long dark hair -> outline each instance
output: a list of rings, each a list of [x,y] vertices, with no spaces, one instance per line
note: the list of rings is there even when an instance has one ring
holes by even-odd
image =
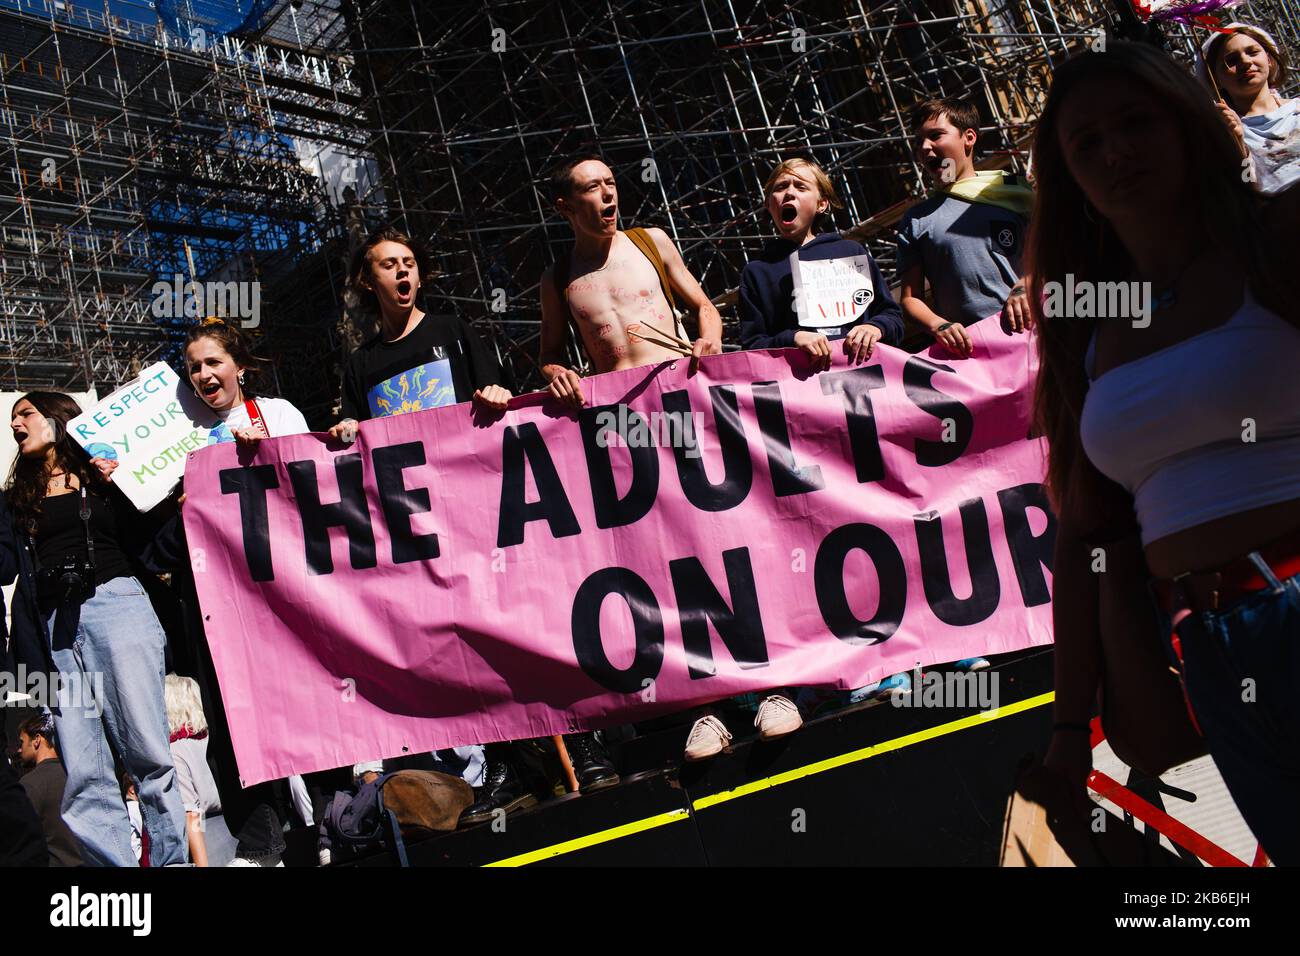
[[[6,496],[17,525],[24,533],[35,535],[44,500],[52,473],[59,470],[78,478],[82,487],[88,488],[102,484],[102,479],[83,451],[70,436],[67,423],[82,413],[82,409],[73,398],[63,393],[51,391],[32,391],[21,397],[15,405],[27,400],[50,423],[55,435],[53,455],[31,460],[20,455],[15,459],[6,484]]]
[[[220,318],[213,318],[191,328],[186,336],[185,347],[204,338],[211,338],[228,353],[236,364],[246,370],[245,380],[240,386],[246,398],[258,398],[257,379],[265,362],[253,353],[248,337],[239,328]],[[186,359],[185,377],[189,382],[189,363]]]
[[[1241,155],[1234,139],[1201,86],[1168,56],[1145,45],[1113,41],[1104,52],[1086,52],[1068,61],[1057,71],[1034,137],[1036,197],[1028,235],[1026,268],[1031,308],[1036,322],[1040,364],[1033,409],[1038,429],[1048,440],[1047,489],[1058,515],[1068,512],[1088,533],[1133,524],[1131,500],[1096,470],[1083,454],[1078,427],[1088,385],[1083,360],[1096,320],[1046,317],[1043,307],[1043,288],[1050,282],[1064,283],[1067,272],[1080,282],[1126,281],[1135,266],[1112,226],[1097,212],[1088,218],[1085,194],[1069,171],[1056,133],[1063,102],[1076,90],[1099,77],[1116,76],[1149,90],[1179,123],[1189,167],[1187,201],[1200,209],[1225,249],[1240,250],[1240,264],[1247,272],[1255,297],[1280,311],[1276,304],[1285,301],[1280,269],[1286,242],[1270,242],[1266,225],[1267,200],[1242,179]]]

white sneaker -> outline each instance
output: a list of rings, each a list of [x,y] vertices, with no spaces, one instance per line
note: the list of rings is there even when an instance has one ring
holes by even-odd
[[[236,857],[226,864],[227,867],[284,867],[283,861],[279,855],[258,860],[240,857]]]
[[[769,740],[789,734],[803,726],[803,721],[795,704],[786,697],[779,695],[770,695],[761,702],[754,723],[759,732],[760,739]]]
[[[331,849],[322,848],[318,850],[318,855],[319,865],[323,867],[331,865],[332,857]]]
[[[706,715],[695,722],[688,737],[685,750],[685,760],[690,761],[698,761],[714,756],[723,750],[732,739],[732,735],[721,721],[715,715]]]

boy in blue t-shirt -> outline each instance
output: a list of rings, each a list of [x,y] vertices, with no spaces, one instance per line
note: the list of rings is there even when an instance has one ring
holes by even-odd
[[[897,268],[901,286],[900,301],[904,314],[922,325],[941,343],[956,354],[970,355],[972,342],[965,326],[999,313],[1013,332],[1023,332],[1031,323],[1021,270],[1025,234],[1032,202],[1032,192],[1022,178],[1000,171],[976,171],[973,159],[979,121],[977,109],[964,99],[927,99],[911,111],[916,157],[937,185],[935,193],[906,211],[898,227]],[[932,292],[933,308],[923,299],[927,281]]]

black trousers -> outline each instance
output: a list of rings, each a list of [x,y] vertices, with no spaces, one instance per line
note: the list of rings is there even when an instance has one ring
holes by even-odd
[[[49,865],[49,854],[40,821],[17,775],[5,755],[0,754],[0,867],[45,867]]]
[[[193,678],[198,685],[209,728],[208,758],[213,768],[226,824],[237,841],[237,855],[254,859],[283,853],[286,847],[283,828],[289,802],[286,781],[280,780],[263,782],[247,788],[241,787],[228,722],[220,694],[216,672],[202,625],[197,598],[189,581],[190,587],[178,595],[184,607],[184,627],[173,633],[172,662],[176,673]]]

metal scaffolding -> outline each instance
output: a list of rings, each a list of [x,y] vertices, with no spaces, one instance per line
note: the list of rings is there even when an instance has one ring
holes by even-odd
[[[58,0],[0,0],[0,147],[8,161],[0,172],[0,375],[5,388],[109,389],[158,357],[176,358],[174,346],[188,320],[153,292],[156,282],[221,280],[260,284],[262,322],[246,322],[274,364],[279,387],[327,410],[333,391],[308,371],[337,349],[332,337],[337,268],[319,254],[341,237],[325,177],[308,165],[326,153],[350,149],[357,92],[347,79],[347,60],[331,49],[345,25],[334,8],[278,5],[255,34],[237,37],[208,33],[196,19],[183,36],[163,26],[152,6],[115,0],[96,8]],[[300,20],[316,27],[310,38],[290,28]],[[194,275],[190,275],[185,245],[193,255]]]
[[[623,224],[661,225],[676,241],[705,290],[725,307],[731,305],[742,265],[772,233],[762,206],[761,183],[780,157],[809,153],[830,171],[846,207],[836,225],[868,243],[889,276],[894,258],[890,228],[927,185],[908,148],[907,107],[932,94],[973,97],[990,124],[981,134],[981,166],[1023,170],[1032,124],[1044,101],[1054,67],[1101,35],[1126,0],[821,0],[738,3],[733,0],[608,0],[581,4],[527,0],[443,0],[434,6],[409,0],[355,0],[346,6],[370,149],[383,170],[390,203],[372,211],[392,216],[415,234],[432,237],[440,266],[436,294],[443,306],[479,323],[532,386],[539,321],[538,282],[545,265],[567,252],[570,231],[539,189],[548,164],[587,143],[597,143],[618,176]],[[1300,50],[1300,18],[1292,4],[1256,3],[1233,14],[1267,23]],[[1182,29],[1170,32],[1170,48],[1186,59],[1194,48]]]
[[[761,183],[779,157],[810,153],[829,169],[847,206],[836,225],[868,242],[888,275],[892,264],[892,225],[926,185],[910,154],[905,116],[911,104],[929,95],[970,95],[989,121],[981,136],[981,165],[1023,170],[1031,127],[1058,64],[1101,34],[1128,0],[598,0],[581,4],[551,0],[278,0],[260,3],[238,27],[219,23],[224,4],[210,0],[153,5],[143,0],[0,0],[0,153],[9,169],[0,168],[0,378],[5,388],[109,389],[158,356],[175,359],[175,343],[190,317],[158,315],[154,283],[189,277],[183,243],[193,250],[196,279],[261,283],[260,352],[275,359],[276,386],[319,426],[330,420],[345,351],[363,335],[342,303],[343,261],[367,227],[389,220],[430,241],[439,267],[426,288],[426,308],[462,315],[483,333],[525,386],[537,386],[538,277],[569,246],[568,228],[540,191],[543,170],[566,152],[596,142],[619,176],[623,223],[663,226],[707,291],[726,307],[743,265],[771,233],[762,210]],[[1300,16],[1293,2],[1257,0],[1234,9],[1233,17],[1267,25],[1293,54],[1300,53]],[[1165,31],[1174,54],[1190,59],[1194,40],[1182,29]]]

